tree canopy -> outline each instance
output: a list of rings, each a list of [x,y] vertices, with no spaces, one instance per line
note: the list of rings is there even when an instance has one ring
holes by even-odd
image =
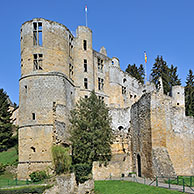
[[[5,93],[3,89],[0,89],[0,151],[3,151],[7,149],[9,145],[11,136],[12,136],[12,126],[10,118],[11,117],[11,113],[9,112],[9,108],[8,97],[6,93]]]
[[[99,99],[93,90],[89,98],[81,98],[76,105],[75,109],[71,111],[71,116],[70,121],[71,125],[70,130],[70,140],[72,143],[72,160],[73,164],[88,164],[92,166],[93,161],[108,162],[111,158],[111,146],[113,138],[112,130],[110,126],[111,122],[111,118],[108,112],[108,109],[103,101]]]
[[[179,85],[181,85],[181,81],[178,77],[177,72],[177,67],[174,67],[174,65],[170,65],[172,66],[169,68],[166,61],[164,61],[162,56],[157,56],[157,57],[151,71],[152,82],[155,84],[157,89],[159,89],[160,86],[159,79],[161,77],[163,82],[163,86],[164,92],[165,94],[169,94],[171,92],[172,86]]]
[[[137,64],[131,65],[130,66],[130,63],[125,71],[131,75],[131,76],[136,78],[139,82],[143,84],[144,82],[145,73],[144,68],[142,64],[140,64],[139,68],[135,65]]]
[[[189,116],[194,116],[194,75],[192,70],[190,69],[186,79],[185,94],[185,105],[186,115]]]

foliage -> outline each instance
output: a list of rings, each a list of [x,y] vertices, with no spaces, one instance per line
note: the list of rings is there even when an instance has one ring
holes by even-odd
[[[174,67],[172,64],[170,68],[169,68],[166,62],[165,60],[164,62],[162,55],[160,58],[158,55],[152,68],[152,70],[151,74],[152,80],[151,81],[155,84],[157,89],[161,88],[160,87],[159,78],[161,77],[162,79],[164,92],[165,94],[169,94],[171,92],[172,86],[179,85],[181,85],[181,82],[179,78],[178,79],[177,71],[177,67]]]
[[[28,186],[16,188],[4,189],[0,189],[0,193],[3,194],[21,194],[21,193],[23,194],[28,193],[26,194],[31,193],[42,194],[45,190],[51,188],[52,186],[53,185],[49,185],[45,186]]]
[[[8,98],[7,94],[2,90],[4,89],[0,89],[0,152],[5,150],[9,147],[10,139],[12,135],[12,126],[10,118],[11,117],[11,113],[9,111],[9,107]]]
[[[49,177],[46,172],[47,171],[36,171],[34,172],[33,172],[29,175],[31,179],[32,182],[39,182],[45,179],[49,178]]]
[[[95,193],[98,194],[132,194],[130,193],[137,194],[180,194],[180,192],[157,187],[150,186],[133,182],[125,181],[95,181]]]
[[[143,84],[144,82],[145,73],[144,68],[142,64],[140,64],[139,68],[135,65],[137,64],[131,65],[130,66],[130,63],[125,71],[131,75],[131,76],[136,78],[139,82]]]
[[[91,167],[91,165],[87,164],[76,164],[75,166],[74,164],[74,169],[77,183],[83,183],[89,179],[90,179],[91,170],[92,170]]]
[[[12,165],[17,164],[18,158],[18,156],[17,151],[15,147],[13,147],[11,148],[6,151],[0,152],[0,163],[2,163],[4,165]]]
[[[0,176],[5,170],[5,164],[4,166],[1,162],[0,164]]]
[[[70,140],[72,143],[72,154],[73,164],[87,163],[92,166],[93,161],[106,162],[110,160],[111,156],[111,146],[113,138],[112,130],[110,126],[111,122],[111,118],[108,112],[108,109],[103,101],[98,99],[94,91],[93,91],[89,98],[81,99],[79,101],[76,105],[75,109],[71,111],[71,115],[70,122],[71,123],[70,130]]]
[[[185,103],[186,115],[189,116],[194,116],[194,78],[193,71],[190,69],[186,79],[185,94]]]
[[[69,154],[69,148],[65,148],[61,145],[55,145],[57,146],[53,146],[52,149],[53,160],[55,168],[56,174],[60,174],[69,172],[70,170],[71,165],[72,161],[71,156]]]

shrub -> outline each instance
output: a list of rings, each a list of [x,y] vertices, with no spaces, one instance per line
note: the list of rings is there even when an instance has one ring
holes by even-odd
[[[36,171],[34,172],[29,175],[31,179],[32,182],[38,182],[43,180],[49,178],[49,177],[46,172],[47,171]]]
[[[69,172],[71,167],[71,164],[72,160],[70,155],[69,154],[69,148],[66,148],[60,145],[56,145],[58,146],[53,146],[52,149],[53,160],[55,168],[56,174],[60,174]]]
[[[83,183],[89,179],[90,179],[91,171],[91,165],[85,163],[83,164],[78,164],[74,165],[74,170],[76,178],[76,182],[79,183]]]
[[[4,166],[1,162],[0,164],[0,176],[5,170],[5,164]]]

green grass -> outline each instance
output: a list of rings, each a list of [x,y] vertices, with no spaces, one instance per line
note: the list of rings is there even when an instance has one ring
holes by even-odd
[[[15,147],[10,148],[9,150],[2,152],[0,152],[0,163],[4,164],[5,165],[11,165],[17,163],[18,159],[18,155],[16,150]]]
[[[192,177],[192,180],[190,177],[182,176],[178,176],[178,180],[176,179],[170,180],[170,184],[176,184],[176,186],[178,182],[178,185],[183,185],[183,177],[184,179],[185,185],[191,186],[194,187],[194,177]],[[168,183],[168,180],[165,180],[166,183]]]
[[[180,194],[180,192],[176,191],[174,191],[157,187],[150,186],[132,182],[124,181],[95,181],[95,194]]]

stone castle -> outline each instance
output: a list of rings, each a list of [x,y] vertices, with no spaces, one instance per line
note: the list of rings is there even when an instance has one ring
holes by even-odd
[[[74,107],[79,98],[87,98],[93,89],[97,96],[106,103],[110,110],[112,117],[112,128],[116,137],[112,149],[113,157],[107,166],[102,166],[96,161],[93,166],[93,173],[94,179],[104,179],[115,176],[115,177],[126,176],[132,172],[136,172],[138,176],[155,177],[153,176],[194,175],[194,118],[185,116],[184,89],[181,85],[172,87],[172,96],[163,95],[162,87],[158,92],[155,88],[153,84],[147,83],[143,86],[134,78],[120,69],[119,59],[115,57],[109,59],[106,50],[103,46],[99,52],[95,51],[92,46],[92,30],[85,26],[78,26],[75,37],[67,27],[59,23],[41,18],[36,18],[24,23],[21,28],[21,69],[19,107],[19,154],[18,179],[26,179],[30,173],[37,170],[42,170],[52,166],[52,161],[51,148],[53,144],[61,144],[65,146],[69,146],[68,137],[69,113]]]

